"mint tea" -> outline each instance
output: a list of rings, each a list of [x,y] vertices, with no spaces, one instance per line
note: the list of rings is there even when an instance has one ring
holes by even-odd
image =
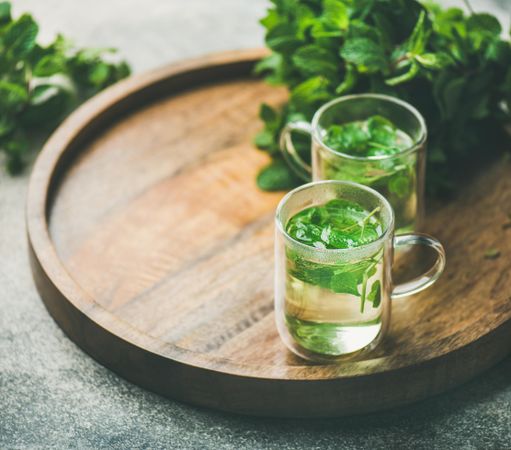
[[[353,352],[369,345],[380,333],[382,325],[382,292],[383,248],[379,248],[369,255],[347,261],[325,263],[305,258],[299,253],[288,247],[286,254],[285,320],[289,332],[298,345],[308,351],[334,356]],[[334,199],[323,204],[307,208],[292,216],[286,226],[286,233],[298,242],[319,249],[352,249],[377,240],[382,234],[382,225],[377,218],[379,206],[370,211],[355,202],[342,199]]]
[[[370,349],[380,342],[389,326],[391,304],[390,299],[408,296],[426,289],[438,279],[445,265],[445,255],[442,245],[435,239],[424,234],[411,233],[395,236],[394,213],[389,201],[375,190],[367,186],[347,181],[328,180],[309,183],[293,190],[282,199],[276,211],[275,246],[275,319],[280,336],[289,349],[303,358],[321,362],[334,362]],[[391,276],[393,251],[412,245],[428,246],[436,252],[437,258],[433,266],[423,274],[402,284],[394,285]]]
[[[338,125],[329,126],[323,138],[325,144],[332,149],[355,158],[339,158],[335,155],[325,153],[320,160],[318,170],[322,174],[321,179],[328,179],[352,181],[372,187],[386,197],[394,209],[396,217],[396,233],[413,231],[416,227],[418,195],[417,170],[418,159],[416,153],[407,153],[406,149],[413,149],[413,139],[389,120],[379,115],[375,115],[365,120],[355,121]]]
[[[358,94],[338,98],[324,105],[316,111],[310,123],[298,119],[287,124],[282,132],[280,147],[287,162],[294,171],[305,180],[335,180],[355,182],[373,188],[387,198],[395,212],[396,232],[400,233],[414,231],[420,229],[424,205],[424,172],[427,132],[424,120],[418,111],[410,104],[389,96],[377,94]],[[295,133],[309,134],[311,138],[311,165],[303,156],[303,152],[294,147],[293,137]]]

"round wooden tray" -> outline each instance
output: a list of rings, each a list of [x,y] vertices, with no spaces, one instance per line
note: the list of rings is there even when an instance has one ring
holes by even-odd
[[[268,158],[250,143],[260,124],[256,115],[261,101],[277,104],[286,98],[286,91],[268,86],[250,76],[254,63],[262,56],[262,51],[245,51],[218,55],[172,66],[119,83],[82,106],[55,132],[41,153],[32,174],[28,196],[27,221],[32,266],[36,284],[47,309],[68,336],[95,359],[131,381],[166,396],[199,405],[241,413],[276,416],[327,416],[362,413],[402,405],[440,392],[466,380],[502,359],[511,349],[511,229],[508,215],[511,211],[511,164],[501,163],[488,170],[456,201],[431,212],[425,229],[443,241],[449,257],[446,273],[434,287],[410,299],[394,301],[392,329],[384,344],[363,359],[336,365],[312,365],[289,353],[278,338],[273,317],[273,213],[282,193],[259,192],[253,178]],[[502,256],[492,260],[483,258],[488,247],[498,247]]]

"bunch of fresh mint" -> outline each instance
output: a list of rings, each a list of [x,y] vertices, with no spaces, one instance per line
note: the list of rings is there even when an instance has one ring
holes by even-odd
[[[60,35],[48,47],[37,44],[38,25],[30,15],[24,14],[14,20],[11,15],[11,4],[7,2],[0,2],[0,156],[3,151],[8,172],[15,174],[23,169],[29,146],[29,137],[38,129],[53,128],[74,105],[107,86],[130,74],[129,66],[124,62],[109,61],[109,57],[116,51],[109,49],[76,49]]]
[[[413,104],[425,117],[429,131],[427,188],[431,192],[442,192],[452,188],[457,176],[467,172],[467,166],[478,166],[502,150],[506,138],[503,125],[511,123],[511,42],[502,38],[502,28],[498,20],[490,14],[469,12],[468,16],[459,8],[444,9],[435,3],[412,0],[272,0],[273,5],[261,22],[266,29],[266,44],[273,52],[257,65],[257,72],[266,74],[268,83],[287,85],[290,93],[288,102],[279,111],[262,104],[260,115],[266,127],[256,136],[255,144],[273,157],[273,162],[258,175],[258,185],[265,190],[287,189],[300,182],[282,159],[278,148],[279,134],[285,123],[295,119],[310,120],[317,108],[329,100],[348,93],[375,92],[396,96]],[[296,144],[302,157],[309,157],[309,143],[299,135]]]

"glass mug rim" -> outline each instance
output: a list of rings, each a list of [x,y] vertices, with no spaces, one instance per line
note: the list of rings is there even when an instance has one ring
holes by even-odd
[[[313,181],[300,186],[290,191],[280,200],[275,213],[275,224],[280,234],[284,236],[286,240],[298,248],[308,252],[313,252],[317,254],[332,255],[344,255],[365,252],[373,248],[375,249],[380,248],[385,240],[392,236],[394,230],[395,220],[395,216],[394,211],[387,199],[381,194],[368,186],[353,182],[337,180],[323,180],[321,181]],[[377,198],[384,207],[389,218],[382,233],[377,239],[366,244],[351,248],[339,249],[330,249],[310,246],[302,243],[295,239],[287,233],[286,226],[281,218],[282,210],[293,196],[302,191],[316,188],[323,185],[330,185],[345,186],[362,190]]]
[[[362,93],[364,94],[355,94],[338,97],[322,105],[315,113],[311,121],[311,135],[324,149],[338,156],[353,160],[366,161],[368,160],[373,161],[384,160],[401,157],[407,154],[412,153],[422,148],[427,139],[427,128],[425,120],[418,110],[409,103],[398,98],[383,94]],[[334,149],[328,146],[322,139],[319,129],[319,123],[322,116],[326,111],[332,107],[342,103],[360,99],[373,99],[393,103],[406,110],[413,115],[418,122],[420,127],[420,137],[414,141],[412,145],[394,154],[387,155],[359,156],[351,155]]]

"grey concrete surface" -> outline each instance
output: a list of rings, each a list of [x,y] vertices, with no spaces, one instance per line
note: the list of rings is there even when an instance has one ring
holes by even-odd
[[[130,448],[237,449],[401,448],[448,449],[511,448],[511,358],[473,381],[446,394],[400,410],[367,416],[334,420],[300,421],[245,418],[199,409],[162,398],[130,384],[96,363],[68,340],[48,315],[34,288],[28,265],[24,220],[24,205],[29,171],[23,177],[11,178],[0,172],[0,448]],[[132,63],[137,72],[172,61],[213,51],[261,45],[262,34],[257,24],[266,4],[261,0],[140,0],[15,0],[15,12],[30,10],[38,17],[46,38],[58,30],[74,38],[80,45],[117,46]],[[473,1],[476,8],[494,8],[509,22],[510,0],[497,0],[493,2]]]

